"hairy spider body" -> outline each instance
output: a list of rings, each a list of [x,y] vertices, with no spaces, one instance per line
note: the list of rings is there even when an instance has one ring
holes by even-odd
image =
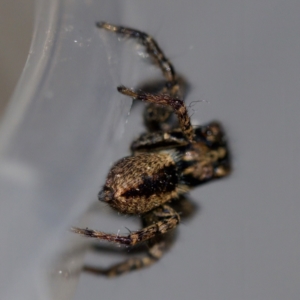
[[[162,91],[157,94],[146,93],[142,91],[135,91],[123,86],[118,87],[119,92],[132,98],[147,103],[144,115],[148,132],[143,134],[131,144],[132,155],[121,159],[115,163],[109,172],[104,186],[98,196],[100,201],[104,201],[120,213],[140,215],[143,223],[143,228],[128,235],[111,234],[89,229],[71,228],[75,232],[90,237],[125,245],[133,245],[147,241],[149,248],[146,256],[127,260],[106,269],[85,268],[90,271],[109,276],[114,276],[150,265],[159,259],[167,248],[167,243],[162,236],[177,226],[180,221],[179,215],[174,208],[173,202],[177,200],[184,203],[184,194],[194,187],[216,178],[226,177],[230,170],[230,164],[228,151],[222,128],[216,121],[203,126],[192,127],[185,103],[178,97],[182,97],[179,81],[174,68],[152,37],[139,31],[106,23],[97,23],[97,27],[139,40],[143,44],[154,62],[161,69],[166,81]],[[175,124],[172,119],[173,112],[178,120]]]
[[[139,154],[135,156],[126,157],[117,162],[109,172],[106,183],[103,190],[99,195],[99,199],[107,202],[110,206],[123,213],[128,214],[141,214],[145,213],[177,196],[180,187],[178,169],[172,155],[168,153],[158,152],[159,153]]]
[[[120,212],[128,214],[143,214],[185,193],[193,187],[212,179],[224,176],[227,172],[227,152],[226,147],[220,127],[217,123],[212,123],[207,126],[202,126],[195,129],[195,142],[190,144],[181,131],[176,131],[145,134],[132,144],[133,156],[126,157],[116,162],[108,174],[105,186],[99,194],[99,200],[105,201],[112,207]],[[215,131],[214,135],[218,135],[218,142],[210,143],[202,132],[211,130],[212,127]]]

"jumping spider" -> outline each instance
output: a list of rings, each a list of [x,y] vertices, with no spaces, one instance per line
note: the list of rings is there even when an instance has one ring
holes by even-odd
[[[117,161],[108,173],[105,185],[98,196],[100,201],[104,201],[120,213],[127,214],[140,215],[142,220],[143,228],[127,235],[111,234],[89,229],[72,228],[72,231],[85,236],[108,241],[124,245],[135,245],[142,242],[148,242],[148,252],[144,257],[129,259],[124,262],[105,269],[101,273],[107,276],[116,276],[132,270],[139,269],[150,265],[161,258],[167,246],[162,235],[175,228],[180,223],[180,216],[172,204],[172,200],[176,199],[180,200],[191,189],[213,179],[226,176],[230,171],[230,161],[225,138],[220,124],[213,122],[203,126],[193,127],[181,94],[181,83],[171,63],[166,57],[154,39],[147,34],[134,29],[117,26],[103,22],[99,22],[96,27],[135,39],[144,46],[151,59],[161,70],[165,79],[164,85],[160,93],[154,94],[141,91],[135,91],[123,86],[117,88],[119,92],[134,99],[148,103],[144,115],[145,122],[148,132],[143,134],[131,144],[132,155]]]

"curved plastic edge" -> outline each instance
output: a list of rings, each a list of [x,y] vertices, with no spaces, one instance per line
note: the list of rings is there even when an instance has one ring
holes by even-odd
[[[118,21],[122,6],[118,2],[100,1],[96,3],[40,0],[36,4],[36,16],[32,43],[26,64],[16,89],[1,123],[0,136],[0,184],[1,196],[0,227],[8,229],[0,231],[0,236],[3,246],[0,251],[1,266],[0,291],[0,299],[71,299],[75,289],[85,249],[85,242],[74,238],[68,230],[95,199],[95,195],[116,152],[122,149],[104,150],[114,143],[124,123],[131,104],[129,100],[123,105],[119,100],[112,100],[117,94],[115,87],[117,83],[110,71],[114,65],[119,69],[119,62],[108,56],[104,38],[94,26],[95,22],[102,19]],[[81,199],[90,199],[84,203]],[[115,47],[114,53],[119,52]]]

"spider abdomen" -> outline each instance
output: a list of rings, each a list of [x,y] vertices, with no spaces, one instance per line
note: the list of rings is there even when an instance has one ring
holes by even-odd
[[[99,195],[99,199],[107,202],[112,207],[120,212],[128,214],[142,214],[164,203],[177,196],[178,183],[179,179],[176,164],[169,153],[160,153],[141,154],[134,156],[126,157],[118,161],[112,168],[109,173],[103,190]]]

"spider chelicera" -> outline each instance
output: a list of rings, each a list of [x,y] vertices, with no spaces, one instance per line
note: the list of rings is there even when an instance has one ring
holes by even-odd
[[[119,92],[132,98],[147,103],[144,115],[145,124],[148,130],[131,144],[132,155],[121,159],[114,164],[107,176],[106,182],[98,197],[120,213],[139,215],[142,220],[143,229],[131,232],[127,235],[112,234],[90,229],[72,228],[73,232],[86,236],[123,245],[134,245],[144,242],[148,243],[147,255],[140,257],[132,258],[103,270],[99,273],[108,276],[116,276],[130,271],[148,266],[160,259],[167,248],[167,244],[164,238],[164,234],[175,228],[180,223],[180,215],[174,208],[173,202],[180,201],[189,190],[210,180],[226,176],[230,171],[230,160],[225,138],[220,123],[213,122],[206,125],[193,127],[185,105],[182,99],[182,82],[177,75],[173,66],[153,38],[144,32],[103,22],[98,22],[97,27],[126,37],[135,39],[144,46],[151,59],[161,70],[165,79],[162,90],[158,93],[153,94],[142,91],[136,91],[123,86],[117,88]]]

